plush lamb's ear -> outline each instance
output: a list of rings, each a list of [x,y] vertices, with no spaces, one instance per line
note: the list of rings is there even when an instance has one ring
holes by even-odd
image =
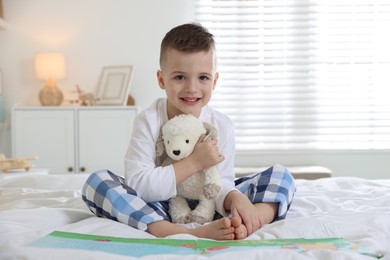
[[[162,156],[164,152],[164,143],[162,135],[162,130],[161,128],[160,133],[156,142],[156,153],[157,157]]]
[[[205,122],[203,122],[203,124],[207,131],[206,134],[206,138],[203,140],[206,141],[217,139],[217,130],[212,124]]]

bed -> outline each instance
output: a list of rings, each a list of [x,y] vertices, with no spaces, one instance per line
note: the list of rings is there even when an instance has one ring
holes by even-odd
[[[134,259],[134,257],[109,253],[98,250],[90,250],[32,247],[31,243],[41,239],[54,231],[58,231],[114,237],[156,239],[151,235],[115,221],[95,217],[86,207],[81,198],[80,190],[88,175],[82,174],[49,175],[24,173],[26,174],[0,174],[0,259]],[[308,239],[338,237],[383,254],[382,259],[390,259],[390,179],[378,180],[370,180],[348,177],[336,177],[313,180],[296,179],[297,191],[287,219],[266,225],[246,239],[249,240],[263,240],[281,238],[304,238]],[[343,251],[321,249],[299,252],[292,250],[280,249],[255,248],[241,251],[215,254],[210,256],[198,255],[189,255],[188,259],[267,259],[271,258],[276,259],[376,259],[370,256]],[[146,255],[141,259],[183,259],[182,255],[171,254]],[[166,239],[177,239],[196,240],[196,237],[180,234]]]

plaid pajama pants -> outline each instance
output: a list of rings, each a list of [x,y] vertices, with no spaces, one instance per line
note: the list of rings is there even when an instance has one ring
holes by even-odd
[[[101,170],[91,174],[84,185],[82,191],[82,197],[89,208],[96,216],[111,219],[145,231],[148,224],[162,220],[170,221],[168,201],[156,202],[146,202],[138,196],[136,191],[126,185],[123,178],[114,174],[108,170]],[[277,220],[284,219],[290,206],[296,189],[293,177],[287,169],[280,165],[276,165],[262,172],[238,179],[235,182],[236,188],[248,197],[252,203],[267,202],[274,202],[279,203]]]

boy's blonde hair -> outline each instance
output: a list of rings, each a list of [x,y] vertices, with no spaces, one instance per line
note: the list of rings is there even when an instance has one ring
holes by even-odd
[[[160,51],[160,67],[162,67],[164,61],[165,61],[167,50],[172,49],[182,52],[190,53],[203,51],[206,52],[211,51],[209,50],[215,51],[215,44],[214,37],[206,28],[201,25],[197,23],[188,23],[176,27],[170,30],[165,36],[162,41]]]

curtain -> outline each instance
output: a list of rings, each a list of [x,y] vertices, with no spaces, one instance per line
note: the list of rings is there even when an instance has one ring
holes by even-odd
[[[210,105],[229,116],[235,122],[236,132],[236,147],[238,151],[263,150],[390,149],[390,0],[330,0],[324,1],[306,0],[195,0],[196,20],[206,27],[214,34],[217,44],[218,69],[220,78]]]

